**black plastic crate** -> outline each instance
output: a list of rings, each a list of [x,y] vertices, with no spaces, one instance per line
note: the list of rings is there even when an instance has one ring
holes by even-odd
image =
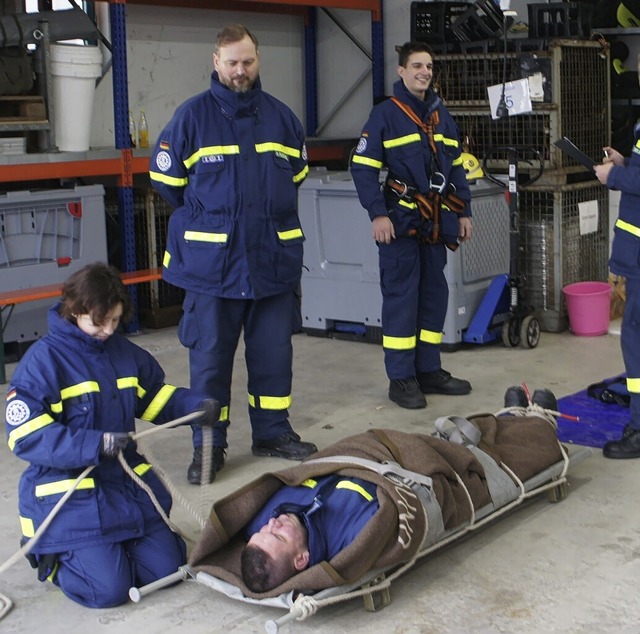
[[[557,2],[555,3],[544,3],[528,4],[528,20],[529,38],[579,37],[590,37],[591,25],[592,6],[584,2]]]
[[[442,44],[457,40],[452,30],[452,23],[470,7],[469,2],[433,2],[413,1],[411,5],[411,23],[410,34],[411,40],[434,44]]]

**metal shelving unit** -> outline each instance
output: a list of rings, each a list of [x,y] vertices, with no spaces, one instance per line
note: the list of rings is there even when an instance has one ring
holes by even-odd
[[[123,271],[136,270],[133,180],[134,175],[148,172],[148,154],[133,150],[128,127],[129,104],[126,43],[126,4],[176,7],[174,0],[109,0],[109,16],[111,25],[115,152],[88,152],[76,157],[48,155],[37,155],[35,160],[21,158],[19,163],[7,162],[0,171],[0,182],[8,182],[111,175],[117,177],[119,213],[121,232],[122,256],[120,267]],[[315,7],[369,11],[371,15],[371,55],[373,82],[373,102],[384,94],[384,56],[383,45],[382,0],[281,0],[275,3],[264,0],[187,0],[182,6],[202,9],[284,13],[302,16],[304,20],[304,36],[306,91],[306,118],[307,136],[314,137],[318,128],[317,87],[316,32]],[[339,146],[335,157],[326,145],[320,145],[316,150],[309,148],[309,160],[324,160],[341,157],[344,148]],[[137,330],[137,321],[130,326]],[[134,302],[136,289],[132,289]]]

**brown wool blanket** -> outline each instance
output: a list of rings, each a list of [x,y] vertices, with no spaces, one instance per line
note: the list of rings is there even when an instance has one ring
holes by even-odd
[[[213,504],[207,523],[189,558],[189,566],[196,572],[202,571],[237,586],[247,597],[258,598],[272,597],[294,590],[307,593],[356,581],[370,570],[391,567],[408,561],[419,551],[428,529],[426,516],[421,503],[412,489],[359,465],[339,464],[308,464],[304,461],[296,465],[273,473],[267,473]],[[270,592],[262,594],[251,593],[240,579],[240,553],[245,543],[242,537],[242,529],[275,491],[282,485],[298,485],[307,479],[331,473],[361,478],[376,483],[379,508],[354,541],[329,561],[322,562],[298,574]],[[404,468],[433,478],[433,491],[441,508],[445,529],[453,529],[469,522],[471,515],[469,499],[455,474],[463,481],[476,511],[491,502],[484,469],[472,452],[464,446],[425,434],[410,434],[388,429],[373,429],[368,432],[348,437],[314,454],[309,460],[334,456],[349,456],[379,462],[394,461]],[[491,414],[478,414],[468,418],[482,433],[478,446],[499,464],[504,463],[522,482],[564,459],[554,430],[549,422],[537,417],[495,416]]]

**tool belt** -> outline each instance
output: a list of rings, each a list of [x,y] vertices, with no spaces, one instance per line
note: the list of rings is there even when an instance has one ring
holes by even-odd
[[[385,185],[401,199],[410,202],[415,203],[422,217],[431,223],[431,232],[423,233],[419,230],[412,230],[410,235],[417,235],[422,242],[431,243],[437,243],[444,242],[449,249],[454,250],[458,247],[458,243],[450,243],[443,240],[440,231],[440,223],[441,209],[443,205],[453,212],[459,214],[465,210],[465,202],[454,193],[451,185],[447,185],[443,175],[438,173],[441,178],[441,183],[432,182],[430,191],[425,194],[420,192],[416,188],[396,179],[389,177]]]

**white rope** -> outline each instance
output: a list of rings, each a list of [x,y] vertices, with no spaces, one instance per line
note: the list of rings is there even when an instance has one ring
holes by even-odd
[[[0,566],[0,576],[24,556],[28,555],[40,539],[60,510],[82,481],[98,465],[90,465],[78,476],[71,486],[60,499],[49,513],[32,537]],[[180,425],[202,416],[203,411],[196,411],[145,431],[131,434],[132,439],[136,441],[140,438],[162,430]],[[125,469],[142,488],[150,494],[152,500],[164,519],[168,522],[168,518],[164,513],[150,490],[127,465],[129,470]],[[10,610],[13,604],[9,598],[0,594],[0,600],[5,604],[0,610],[0,620]],[[118,455],[121,465],[123,464],[122,451]],[[172,527],[170,521],[168,526]]]
[[[149,462],[153,465],[154,472],[159,478],[171,495],[173,500],[185,509],[196,521],[202,530],[206,523],[206,517],[198,511],[184,495],[179,488],[177,488],[159,465],[146,441],[142,443],[138,443],[138,449],[140,453],[146,457]],[[194,541],[183,534],[181,536],[191,542]],[[153,502],[156,496],[150,496]]]
[[[0,620],[13,608],[13,604],[10,598],[4,594],[0,593]]]

